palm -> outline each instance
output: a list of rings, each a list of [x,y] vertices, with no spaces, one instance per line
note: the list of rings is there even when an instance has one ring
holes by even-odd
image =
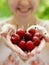
[[[36,54],[41,52],[45,45],[45,41],[46,40],[42,39],[40,44],[37,48],[36,46],[30,53],[28,53],[29,58],[31,56],[37,55]],[[44,34],[44,30],[46,30],[44,28],[38,25],[34,25],[30,27],[26,30],[28,31],[32,28],[36,29],[37,31],[43,34]]]
[[[10,36],[8,34],[6,38],[3,37],[4,42],[5,40],[6,46],[7,46],[13,51],[17,53],[21,58],[21,59],[26,60],[27,58],[27,56],[25,52],[20,49],[17,45],[13,45],[11,41],[10,40]]]

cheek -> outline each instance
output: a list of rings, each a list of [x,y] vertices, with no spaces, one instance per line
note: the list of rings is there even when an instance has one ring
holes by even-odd
[[[15,9],[16,8],[18,4],[18,0],[8,0],[8,2],[10,9]]]
[[[32,0],[31,3],[33,7],[33,8],[37,8],[39,3],[39,0]]]

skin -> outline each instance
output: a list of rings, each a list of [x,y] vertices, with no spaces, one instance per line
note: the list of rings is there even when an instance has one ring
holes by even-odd
[[[26,28],[24,29],[27,29],[28,22],[30,25],[36,23],[34,22],[36,18],[35,17],[34,15],[37,9],[39,4],[39,0],[8,0],[8,3],[11,10],[13,14],[13,19],[11,21],[12,23],[14,21],[13,25],[14,23],[14,25],[17,24],[19,25],[20,28],[22,25]],[[35,5],[34,6],[34,4],[35,4]]]
[[[36,23],[37,20],[36,17],[34,15],[37,9],[38,8],[39,2],[40,0],[8,0],[9,7],[11,10],[13,14],[13,17],[12,17],[13,18],[7,21],[7,23],[14,24],[16,26],[17,23],[19,27],[22,27],[22,24],[26,30],[28,27],[27,25],[28,25],[29,22],[30,26],[33,25],[34,23]],[[31,53],[25,54],[21,49],[18,48],[19,47],[15,48],[10,41],[9,39],[9,35],[6,34],[5,32],[6,32],[6,30],[4,32],[0,33],[0,35],[4,36],[4,38],[3,38],[6,43],[6,44],[8,47],[20,55],[23,60],[27,60],[30,56],[34,56],[36,53],[40,53],[43,48],[44,47],[43,42],[45,44],[45,41],[42,40],[42,42],[41,43],[42,45],[41,45],[33,50],[33,49]],[[44,30],[42,29],[40,27],[41,31],[40,32],[42,32]],[[2,30],[4,30],[4,26]],[[13,28],[11,28],[13,32]],[[6,42],[7,39],[8,43]],[[18,49],[17,51],[16,49]],[[19,50],[21,51],[19,52]],[[7,28],[8,28],[8,25]],[[45,28],[44,31],[45,31]],[[43,47],[40,46],[43,46]],[[26,23],[24,24],[24,23]],[[45,37],[45,38],[47,38]],[[5,39],[5,38],[7,38]],[[7,35],[7,36],[6,36]],[[45,36],[45,35],[44,35]],[[40,49],[40,50],[39,49]],[[26,59],[25,59],[26,58]]]
[[[34,14],[38,6],[39,3],[39,0],[8,0],[8,4],[9,4],[9,6],[14,16],[16,16],[16,18],[21,18],[21,19],[26,18],[26,19],[31,16],[32,19],[32,16],[34,16]],[[34,4],[36,4],[34,5]],[[27,17],[27,18],[26,17]],[[25,20],[25,19],[24,20]]]

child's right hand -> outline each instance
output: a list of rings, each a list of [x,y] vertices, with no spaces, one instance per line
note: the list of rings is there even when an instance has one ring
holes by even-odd
[[[10,24],[6,24],[1,28],[2,32],[0,32],[0,35],[5,42],[5,45],[13,51],[17,53],[23,60],[26,60],[27,58],[27,54],[26,56],[25,52],[22,51],[17,45],[15,46],[11,43],[10,38],[11,35],[16,32],[16,29]]]
[[[10,36],[8,34],[5,39],[5,37],[3,37],[3,41],[4,40],[7,47],[11,49],[11,50],[19,55],[21,59],[26,60],[28,59],[27,54],[23,51],[16,45],[13,45],[10,39]]]

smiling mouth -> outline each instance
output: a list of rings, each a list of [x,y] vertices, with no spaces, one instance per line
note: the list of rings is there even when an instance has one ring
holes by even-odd
[[[25,8],[21,9],[23,8],[17,8],[18,11],[22,13],[26,13],[32,10],[32,8],[27,8],[29,9]]]

